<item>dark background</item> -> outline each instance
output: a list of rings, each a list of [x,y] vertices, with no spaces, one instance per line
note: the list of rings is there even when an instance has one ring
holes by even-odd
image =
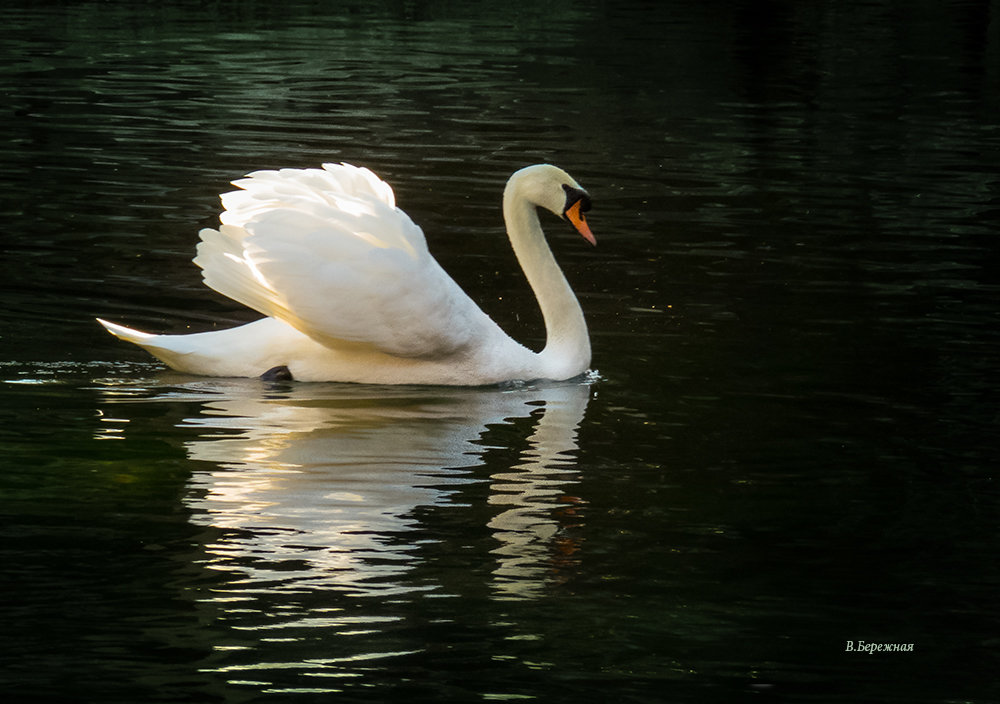
[[[20,701],[329,701],[502,700],[739,701],[995,702],[997,637],[998,216],[1000,209],[1000,6],[995,2],[583,2],[532,7],[439,2],[311,3],[6,3],[3,10],[0,206],[0,500],[4,585],[0,683]],[[566,168],[593,194],[597,249],[584,248],[555,220],[544,225],[589,318],[597,374],[575,443],[556,464],[568,471],[542,514],[560,528],[543,564],[555,577],[532,581],[531,598],[513,599],[493,585],[497,485],[533,448],[528,411],[472,425],[461,439],[482,447],[468,464],[440,464],[470,482],[431,501],[384,510],[406,528],[368,527],[407,570],[373,580],[399,597],[363,598],[346,588],[296,587],[284,570],[323,574],[319,561],[290,562],[260,540],[276,527],[250,521],[229,529],[201,504],[206,486],[268,469],[238,454],[198,460],[191,444],[206,437],[274,437],[281,424],[238,406],[212,406],[212,393],[231,401],[260,390],[205,389],[163,373],[140,352],[109,337],[91,320],[97,315],[151,331],[205,330],[255,317],[203,287],[192,259],[198,229],[216,222],[219,192],[248,171],[343,160],[371,167],[391,184],[444,266],[513,336],[538,346],[541,321],[503,237],[498,201],[507,175],[530,162],[549,161]],[[390,428],[394,405],[383,392],[330,390],[289,392],[289,404],[339,409],[323,426],[349,427],[341,405],[365,407]],[[347,490],[340,471],[368,455],[337,444],[323,460],[316,498]],[[262,628],[266,614],[294,613],[308,621],[328,608],[354,618],[304,631]],[[846,641],[914,643],[913,653],[845,653]],[[403,441],[363,434],[387,463],[406,463]],[[415,585],[432,585],[448,599],[414,597]],[[223,572],[207,566],[229,549],[234,556]],[[378,554],[358,557],[377,575]],[[119,387],[129,403],[107,406]]]

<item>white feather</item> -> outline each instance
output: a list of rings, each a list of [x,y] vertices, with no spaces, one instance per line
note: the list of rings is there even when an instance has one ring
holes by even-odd
[[[287,365],[295,378],[394,383],[490,383],[512,379],[579,374],[589,365],[589,345],[579,306],[543,240],[532,205],[529,215],[505,212],[509,227],[528,232],[523,238],[542,242],[520,247],[511,228],[512,241],[546,314],[546,298],[557,300],[560,318],[568,311],[570,325],[553,323],[552,304],[545,320],[551,336],[561,346],[536,355],[509,338],[448,276],[429,253],[423,231],[396,205],[392,189],[369,170],[344,164],[325,164],[323,169],[259,171],[233,183],[241,190],[224,194],[220,229],[203,229],[195,263],[201,268],[207,286],[268,316],[264,321],[230,330],[182,336],[149,335],[101,320],[114,335],[142,346],[174,368],[202,374],[256,376],[272,366]],[[545,193],[519,193],[520,202],[534,204],[565,197],[560,184],[576,185],[561,169],[537,167],[521,181]]]

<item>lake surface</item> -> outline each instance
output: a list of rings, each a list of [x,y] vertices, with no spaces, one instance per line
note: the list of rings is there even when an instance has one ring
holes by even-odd
[[[998,424],[1000,420],[1000,3],[552,2],[527,11],[439,2],[327,3],[168,4],[137,10],[129,3],[4,4],[0,288],[0,575],[0,688],[6,701],[127,702],[723,702],[744,701],[988,702],[1000,699]],[[218,222],[218,194],[246,172],[334,161],[367,165],[387,180],[444,267],[512,335],[538,348],[542,321],[503,236],[499,198],[509,173],[542,160],[567,168],[593,195],[594,249],[552,217],[543,224],[586,313],[594,347],[593,373],[573,382],[467,389],[280,383],[179,376],[102,332],[95,315],[151,331],[182,332],[229,326],[256,316],[204,287],[192,262],[198,229]],[[891,652],[864,652],[867,643],[900,646]]]

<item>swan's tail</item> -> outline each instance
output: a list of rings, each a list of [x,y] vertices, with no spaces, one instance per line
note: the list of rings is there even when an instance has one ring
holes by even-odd
[[[291,357],[304,355],[311,358],[326,359],[330,351],[281,321],[269,317],[233,328],[195,333],[162,335],[146,333],[97,318],[98,322],[110,333],[120,339],[137,345],[176,371],[200,375],[234,377],[257,377],[275,366],[287,366]]]
[[[96,320],[109,332],[120,339],[142,346],[144,341],[156,336],[151,334],[139,331],[98,318]]]
[[[181,369],[185,366],[180,361],[190,350],[177,349],[179,336],[150,334],[97,318],[98,322],[110,333],[119,339],[136,344],[173,369]]]

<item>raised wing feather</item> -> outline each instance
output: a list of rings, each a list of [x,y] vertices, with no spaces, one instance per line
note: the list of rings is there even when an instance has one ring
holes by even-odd
[[[372,346],[391,355],[418,358],[443,358],[471,344],[492,323],[430,256],[422,231],[396,206],[391,188],[366,169],[345,165],[325,164],[323,169],[263,171],[233,183],[243,190],[222,195],[224,209],[219,230],[203,229],[195,263],[203,269],[204,282],[215,290],[266,315],[283,320],[327,347]]]

